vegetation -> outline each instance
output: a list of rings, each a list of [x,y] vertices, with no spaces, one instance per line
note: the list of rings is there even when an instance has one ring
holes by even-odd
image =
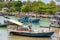
[[[1,1],[0,4],[0,10],[2,10],[3,3]]]
[[[11,9],[9,10],[10,12],[15,11],[19,11],[20,13],[21,9],[22,3],[21,1],[10,1],[12,2],[8,2],[8,9],[6,10]]]
[[[4,3],[5,5],[4,6],[8,8],[8,9],[5,10],[8,12],[16,12],[14,11],[23,12],[38,12],[36,13],[45,12],[52,12],[53,13],[57,11],[60,11],[60,5],[56,5],[56,3],[52,0],[53,1],[49,1],[51,2],[46,4],[44,2],[40,1],[32,1],[34,2],[29,1],[25,2],[27,1],[22,2],[20,1],[13,1],[6,3],[8,4]],[[4,2],[0,2],[0,9],[1,9],[3,5],[2,4]]]

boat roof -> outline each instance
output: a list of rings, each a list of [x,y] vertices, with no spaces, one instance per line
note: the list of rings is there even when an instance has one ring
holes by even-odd
[[[6,20],[12,23],[19,25],[23,25],[23,23],[17,21],[12,19],[8,19]]]

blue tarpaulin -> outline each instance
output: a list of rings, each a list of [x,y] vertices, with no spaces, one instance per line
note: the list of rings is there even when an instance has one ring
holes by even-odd
[[[21,18],[22,22],[28,22],[28,17],[26,16],[25,18],[24,16]]]

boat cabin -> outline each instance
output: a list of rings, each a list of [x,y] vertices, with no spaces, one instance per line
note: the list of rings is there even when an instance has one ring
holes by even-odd
[[[26,32],[30,31],[28,26],[24,25],[25,26],[20,25],[22,26],[18,25],[9,25],[8,27],[8,31],[10,28],[10,31],[15,30],[15,31],[19,31],[22,32],[20,31],[25,32],[26,30]]]

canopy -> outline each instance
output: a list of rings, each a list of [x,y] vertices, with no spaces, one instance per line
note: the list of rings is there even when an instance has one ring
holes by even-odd
[[[19,25],[23,25],[23,23],[17,21],[12,19],[8,19],[6,20],[12,23]]]

